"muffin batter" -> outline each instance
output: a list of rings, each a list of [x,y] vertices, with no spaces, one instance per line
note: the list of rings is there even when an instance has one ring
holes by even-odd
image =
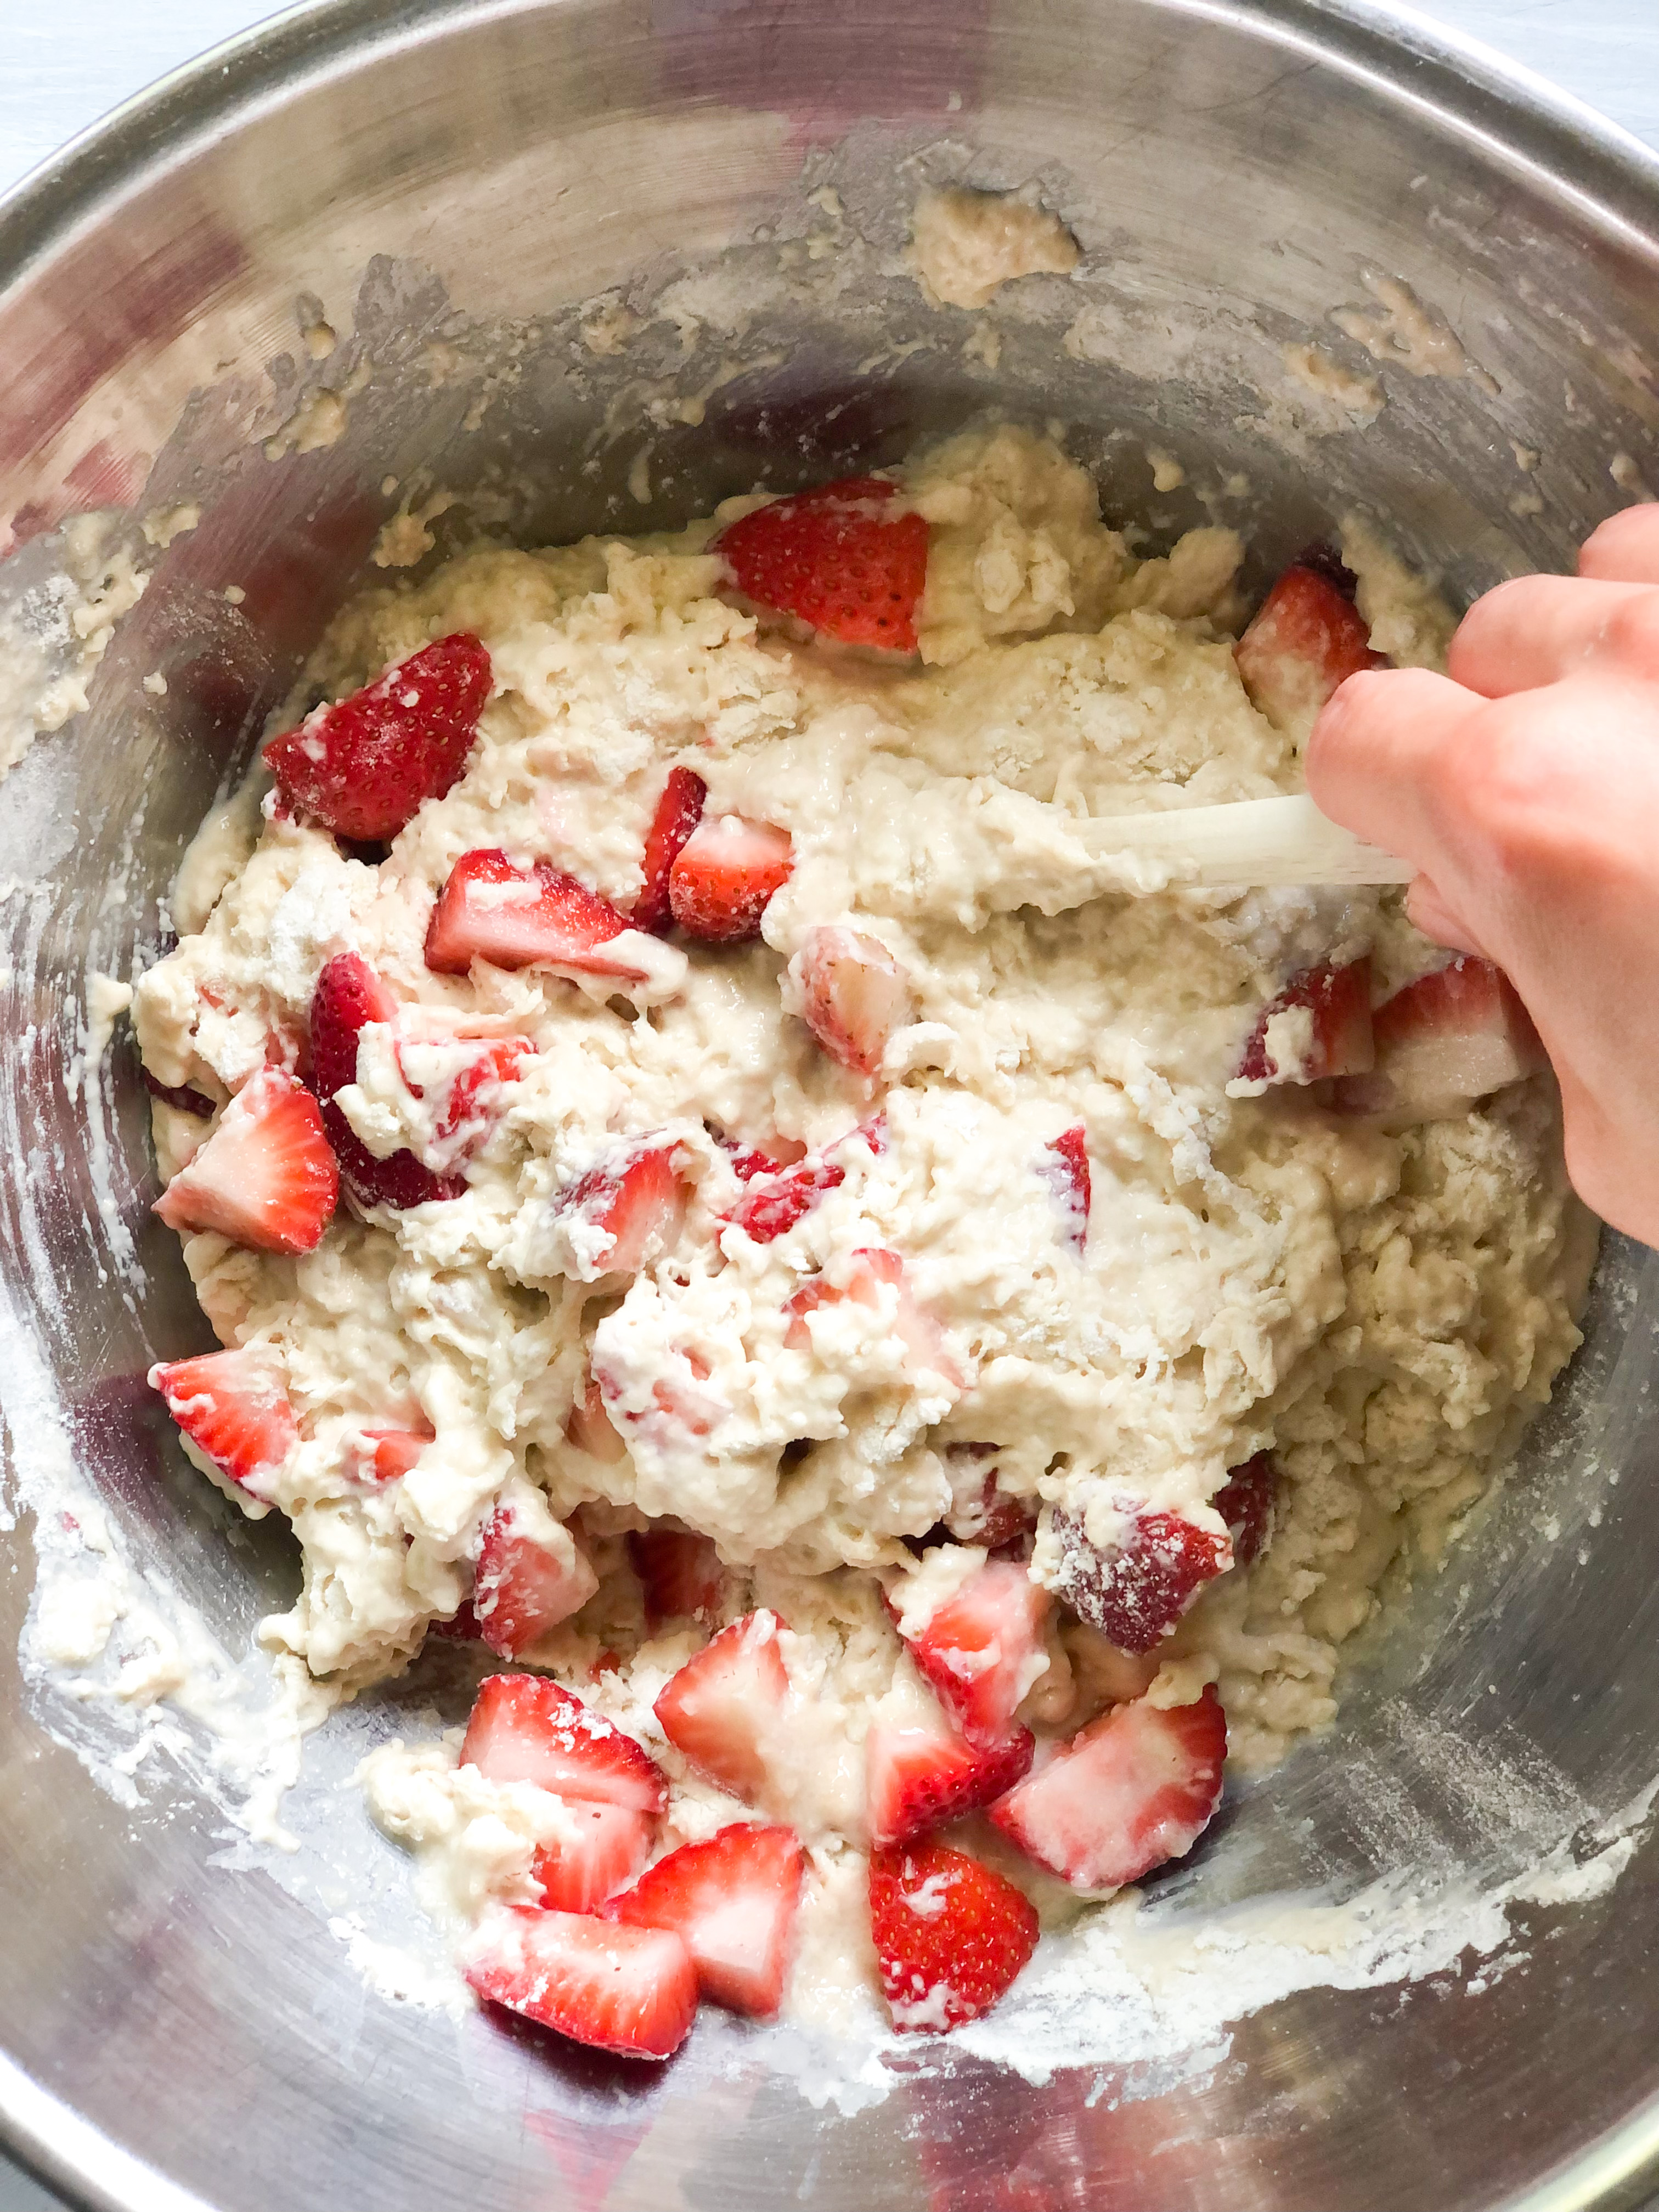
[[[667,1778],[652,1856],[758,1813],[795,1832],[807,1854],[793,1991],[805,2005],[870,1979],[871,1732],[942,1726],[927,1626],[998,1565],[1036,1592],[1006,1724],[1037,1732],[1034,1773],[1100,1716],[1224,1712],[1228,1755],[1258,1767],[1331,1717],[1337,1649],[1481,1495],[1574,1347],[1595,1230],[1566,1186],[1553,1083],[1523,1053],[1469,1096],[1368,1091],[1370,1060],[1320,1060],[1328,1010],[1307,976],[1357,977],[1364,1027],[1444,961],[1377,892],[1171,892],[1042,913],[1042,850],[1071,818],[1289,792],[1320,690],[1236,653],[1240,541],[1209,528],[1143,562],[1100,519],[1092,482],[1053,444],[1000,427],[967,434],[844,492],[826,544],[879,540],[915,567],[890,618],[759,587],[748,497],[677,535],[465,555],[423,583],[367,592],[336,621],[287,720],[392,675],[381,706],[456,728],[453,780],[398,823],[360,780],[349,825],[321,799],[337,721],[273,742],[278,788],[230,809],[192,862],[198,927],[136,989],[167,1194],[203,1308],[224,1346],[247,1348],[258,1437],[203,1424],[209,1383],[158,1370],[193,1456],[252,1514],[286,1513],[302,1547],[304,1591],[264,1637],[348,1692],[402,1668],[436,1625],[552,1675],[644,1747]],[[544,1899],[538,1856],[568,1827],[570,1800],[526,1778],[492,1778],[448,1741],[374,1753],[365,1782],[381,1825],[419,1850],[434,1909],[488,1931]],[[784,1687],[742,1789],[665,1728],[657,1701],[721,1626],[775,1616]],[[214,1191],[269,1113],[308,1164],[312,1230],[248,1233]],[[1423,591],[1359,531],[1344,541],[1374,643],[1430,661],[1445,633]],[[977,1813],[960,1835],[1053,1917],[1127,1876],[1034,1852],[1017,1822]],[[887,1984],[896,2026],[937,2028],[969,2014],[908,1999]],[[567,957],[520,957],[554,905]],[[398,672],[457,639],[479,643],[429,678]],[[781,574],[800,551],[775,509],[764,550]],[[1008,911],[1011,852],[1032,889]]]

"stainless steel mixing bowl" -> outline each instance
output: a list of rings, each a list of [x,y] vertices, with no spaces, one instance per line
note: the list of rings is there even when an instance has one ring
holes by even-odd
[[[15,1483],[64,1431],[141,1565],[170,1574],[234,1650],[293,1577],[280,1534],[240,1537],[179,1460],[138,1378],[151,1357],[206,1341],[172,1240],[149,1223],[144,1099],[120,1038],[106,1093],[76,1063],[84,978],[153,955],[179,851],[411,481],[461,495],[435,527],[554,536],[683,516],[726,492],[883,460],[988,404],[1062,424],[1115,511],[1163,539],[1206,510],[1253,521],[1258,576],[1358,500],[1468,596],[1516,566],[1565,564],[1578,535],[1653,473],[1659,328],[1659,168],[1582,112],[1373,11],[1271,0],[349,0],[289,15],[125,110],[0,210],[0,508],[23,541],[0,573],[13,606],[58,566],[62,515],[112,500],[139,515],[197,501],[199,527],[139,550],[151,582],[98,672],[88,712],[38,744],[0,790],[0,873],[6,880],[3,1400]],[[1277,2208],[1609,2206],[1634,2201],[1659,2160],[1659,1854],[1645,1843],[1607,1894],[1520,1912],[1508,1972],[1375,1992],[1309,1989],[1242,2022],[1227,2052],[1171,2073],[1063,2069],[1040,2087],[975,2059],[915,2075],[866,2112],[814,2111],[738,2031],[703,2030],[680,2063],[647,2079],[492,2021],[396,2008],[365,1990],[325,1921],[353,1901],[224,1865],[222,1822],[159,1755],[131,1808],[96,1788],[65,1741],[92,1747],[96,1723],[12,1662],[33,1576],[26,1516],[0,1581],[0,2115],[21,2153],[91,2203],[263,2212],[625,2207]],[[1616,1243],[1604,1254],[1584,1357],[1486,1522],[1364,1656],[1335,1735],[1231,1802],[1176,1896],[1512,1873],[1550,1831],[1589,1832],[1659,1773],[1652,1264]],[[1088,249],[1077,279],[1033,278],[998,305],[1000,358],[963,353],[967,319],[927,307],[895,259],[920,179],[1042,185]],[[1381,279],[1401,279],[1461,337],[1470,372],[1425,376],[1380,333]],[[1315,341],[1346,369],[1381,378],[1388,404],[1364,423],[1294,379],[1282,349]],[[678,309],[615,355],[576,306],[613,287],[612,307]],[[1153,491],[1149,441],[1187,463],[1183,491]],[[1330,318],[1345,302],[1370,313],[1380,361]],[[112,1203],[95,1205],[100,1137],[112,1146]]]

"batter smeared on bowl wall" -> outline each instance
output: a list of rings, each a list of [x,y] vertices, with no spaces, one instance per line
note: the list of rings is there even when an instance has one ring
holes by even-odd
[[[1038,853],[1078,815],[1261,797],[1297,787],[1299,743],[1407,579],[1368,538],[1310,550],[1245,627],[1235,534],[1206,528],[1138,562],[1057,447],[998,427],[960,436],[891,472],[728,506],[678,536],[464,556],[418,587],[373,591],[343,611],[306,678],[320,705],[271,742],[257,845],[226,853],[212,913],[137,989],[168,1219],[224,1352],[155,1370],[193,1458],[252,1513],[286,1512],[304,1552],[303,1595],[264,1634],[344,1692],[398,1671],[432,1632],[476,1638],[496,1656],[463,1741],[382,1748],[365,1770],[375,1817],[421,1854],[422,1886],[481,1993],[606,2049],[662,2057],[684,2037],[700,1998],[761,2015],[878,1979],[897,2029],[943,2032],[996,2002],[1048,1924],[1189,1849],[1220,1800],[1224,1758],[1259,1767],[1330,1718],[1338,1645],[1374,1613],[1385,1575],[1436,1556],[1573,1351],[1595,1227],[1567,1189],[1553,1079],[1503,979],[1432,948],[1381,892],[1173,892],[1046,913],[988,889],[1010,838]]]

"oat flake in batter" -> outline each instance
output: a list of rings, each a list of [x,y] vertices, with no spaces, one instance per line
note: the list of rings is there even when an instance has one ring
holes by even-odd
[[[224,1352],[155,1370],[193,1458],[253,1515],[284,1511],[303,1549],[304,1592],[263,1634],[344,1694],[401,1668],[430,1632],[476,1636],[508,1666],[484,1681],[466,1736],[378,1751],[364,1777],[375,1818],[419,1854],[423,1895],[457,1930],[474,1987],[590,2043],[659,2056],[684,2036],[700,1996],[759,2014],[880,1983],[898,2028],[942,2030],[994,2003],[1048,1924],[1189,1847],[1218,1801],[1223,1754],[1257,1767],[1331,1717],[1337,1648],[1482,1493],[1573,1348],[1595,1231],[1565,1183],[1554,1087],[1504,979],[1423,940],[1391,894],[1173,891],[1046,912],[1044,860],[1076,817],[1264,796],[1298,787],[1297,750],[1323,697],[1379,643],[1432,660],[1444,614],[1364,531],[1322,552],[1287,571],[1238,646],[1237,538],[1208,528],[1143,562],[1100,520],[1091,481],[1054,446],[1004,427],[963,435],[894,471],[785,501],[741,498],[677,535],[465,555],[421,585],[368,592],[339,616],[267,761],[276,789],[225,814],[193,864],[183,942],[136,990],[169,1219]]]

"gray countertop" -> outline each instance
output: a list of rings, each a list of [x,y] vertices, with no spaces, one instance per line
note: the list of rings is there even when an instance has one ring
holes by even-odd
[[[276,11],[249,0],[15,0],[4,20],[5,61],[0,74],[0,193],[115,105],[213,45]],[[1659,8],[1655,0],[1430,0],[1416,13],[1483,43],[1562,87],[1659,149]],[[51,2212],[58,2201],[8,2165],[0,2154],[0,2212]]]

